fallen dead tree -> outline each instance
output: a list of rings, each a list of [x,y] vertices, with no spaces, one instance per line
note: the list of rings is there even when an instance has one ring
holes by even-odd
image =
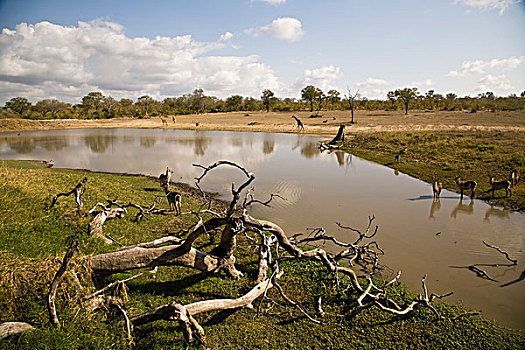
[[[103,224],[108,220],[116,218],[120,218],[124,216],[127,212],[126,208],[119,205],[116,200],[114,201],[109,201],[109,206],[106,207],[103,203],[96,203],[93,207],[88,213],[94,216],[93,220],[88,224],[88,234],[103,239],[106,243],[110,244],[115,241],[103,234]],[[96,210],[98,206],[100,209]],[[116,205],[116,207],[112,206]]]
[[[388,283],[380,276],[383,268],[378,261],[383,252],[374,239],[378,232],[378,226],[373,225],[374,217],[369,217],[366,229],[360,230],[337,223],[340,228],[351,231],[356,237],[348,242],[341,242],[330,235],[322,228],[313,229],[308,235],[299,234],[289,237],[280,226],[270,221],[252,217],[247,210],[253,205],[270,205],[274,195],[265,201],[255,199],[252,190],[248,188],[255,178],[254,174],[237,164],[229,161],[219,161],[209,166],[196,165],[204,171],[196,180],[196,186],[215,169],[221,167],[231,167],[241,172],[246,178],[238,188],[233,183],[231,189],[232,199],[222,212],[211,211],[209,198],[204,195],[204,203],[199,210],[193,212],[197,222],[186,231],[186,237],[168,236],[121,248],[117,251],[82,258],[81,263],[94,275],[94,279],[120,272],[144,268],[155,269],[162,266],[181,266],[212,274],[223,274],[231,278],[238,279],[244,276],[236,266],[235,253],[238,247],[237,237],[245,237],[244,243],[248,243],[249,249],[258,250],[258,264],[257,277],[252,286],[246,293],[236,298],[213,299],[182,304],[176,300],[132,316],[128,315],[124,299],[108,294],[118,288],[125,288],[126,283],[145,274],[142,272],[123,280],[114,282],[84,297],[80,303],[86,310],[105,309],[116,309],[123,318],[128,336],[131,341],[134,327],[161,320],[176,320],[183,330],[188,343],[196,339],[202,344],[206,343],[204,330],[194,318],[197,314],[220,310],[252,308],[255,301],[259,301],[258,316],[263,302],[293,308],[315,324],[322,323],[316,317],[326,317],[327,313],[322,308],[322,296],[318,294],[314,313],[286,294],[286,285],[280,285],[279,278],[287,273],[286,267],[289,262],[298,263],[304,260],[312,260],[320,262],[319,266],[333,281],[334,288],[340,288],[342,295],[351,289],[358,293],[357,303],[345,316],[349,318],[356,317],[362,310],[372,307],[397,315],[406,315],[419,306],[429,307],[439,319],[443,318],[432,305],[433,301],[451,294],[443,295],[429,294],[423,277],[423,294],[406,304],[389,296],[389,288],[398,281],[400,273]],[[97,203],[90,212],[95,216],[92,231],[102,233],[102,225],[107,219],[127,213],[126,208],[136,207],[142,216],[146,215],[146,210],[134,204],[120,205],[116,201],[109,201],[108,206]],[[199,239],[206,235],[216,235],[215,244],[211,250],[204,251],[198,248]],[[332,253],[318,247],[304,249],[305,244],[331,242],[342,250]],[[359,265],[359,270],[354,270],[354,265]],[[276,298],[283,299],[278,304]]]
[[[27,323],[23,322],[5,322],[0,324],[0,340],[9,337],[9,336],[18,335],[27,331],[33,330],[35,328],[34,327]]]
[[[224,166],[236,168],[245,175],[247,179],[237,188],[233,183],[231,191],[233,197],[228,207],[221,213],[216,213],[209,210],[194,212],[197,222],[190,230],[186,239],[171,236],[122,248],[115,252],[97,255],[87,258],[87,263],[95,275],[107,275],[128,270],[174,265],[187,267],[209,273],[224,273],[231,278],[240,278],[243,274],[236,268],[234,253],[237,247],[237,235],[242,234],[259,247],[259,265],[256,284],[248,293],[236,299],[221,299],[207,300],[183,305],[175,301],[129,318],[132,325],[137,326],[159,320],[175,320],[179,322],[186,336],[187,342],[196,339],[205,344],[204,332],[193,316],[199,313],[236,308],[252,307],[254,300],[260,298],[267,299],[269,290],[274,286],[285,303],[297,309],[313,322],[320,323],[299,304],[287,296],[284,288],[278,284],[278,278],[286,272],[279,267],[280,262],[309,259],[321,262],[327,272],[332,275],[338,287],[342,278],[347,278],[350,286],[360,293],[356,308],[347,315],[354,318],[361,310],[375,306],[386,312],[401,315],[409,313],[418,305],[430,307],[438,317],[442,318],[432,306],[434,300],[451,294],[440,296],[431,293],[429,297],[424,277],[423,282],[424,293],[406,305],[400,305],[393,299],[388,296],[387,289],[398,280],[400,273],[392,280],[379,288],[368,276],[363,283],[351,265],[358,264],[377,276],[381,270],[378,257],[383,253],[376,241],[369,241],[378,233],[378,226],[372,227],[374,217],[370,217],[366,230],[362,231],[338,223],[339,227],[353,231],[357,236],[353,242],[340,242],[328,234],[321,228],[306,237],[294,236],[290,239],[281,227],[270,221],[257,219],[248,214],[248,207],[255,204],[269,205],[272,199],[265,201],[256,200],[248,187],[255,178],[253,174],[238,164],[227,161],[219,161],[207,167],[197,166],[203,169],[202,175],[195,180],[198,188],[201,181],[214,169]],[[202,235],[217,231],[220,235],[219,243],[209,252],[204,252],[194,247],[195,243]],[[329,241],[342,248],[340,252],[332,254],[320,248],[305,250],[300,247],[304,244]],[[318,314],[325,314],[321,307],[321,297],[318,297]],[[211,216],[208,220],[203,219],[204,214]],[[242,193],[246,190],[245,199],[241,199]]]
[[[53,197],[50,207],[51,208],[57,203],[58,199],[59,198],[63,196],[69,196],[73,194],[75,194],[75,199],[77,204],[77,208],[80,209],[83,207],[83,203],[81,198],[85,188],[85,183],[89,180],[85,176],[73,189],[68,192],[60,193],[59,193]]]

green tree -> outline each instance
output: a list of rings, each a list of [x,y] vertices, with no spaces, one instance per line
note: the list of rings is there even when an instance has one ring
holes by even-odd
[[[315,86],[309,85],[302,89],[301,94],[301,98],[306,101],[310,104],[310,112],[313,112],[314,108],[313,105],[315,100],[320,98],[321,95],[322,97],[322,91],[318,88],[313,87]]]
[[[418,97],[417,90],[417,88],[406,88],[402,89],[396,89],[394,93],[395,97],[403,102],[405,106],[405,115],[409,114],[408,113],[409,106],[410,102]]]
[[[388,99],[390,100],[392,108],[394,108],[396,99],[396,95],[395,95],[394,91],[388,91],[387,96]]]
[[[5,103],[5,107],[22,116],[25,112],[29,110],[31,106],[31,103],[26,99],[28,98],[20,97],[14,97]]]
[[[88,114],[91,112],[97,112],[101,108],[104,97],[104,95],[100,92],[90,92],[90,93],[82,98],[82,106],[86,113]]]
[[[188,97],[188,101],[191,111],[195,113],[202,113],[206,112],[206,109],[211,106],[215,102],[216,98],[204,95],[203,89],[198,88],[194,90],[192,94]]]
[[[494,93],[489,91],[489,92],[482,93],[478,94],[478,98],[482,99],[495,100],[496,98],[495,94]]]
[[[106,97],[102,100],[102,108],[105,113],[106,113],[106,117],[114,117],[116,114],[119,108],[119,102],[110,96]]]
[[[274,94],[271,90],[267,89],[266,89],[262,91],[262,95],[261,98],[262,102],[265,107],[267,112],[271,111],[270,110],[271,105],[273,101]]]
[[[126,98],[122,98],[119,102],[119,112],[120,114],[129,115],[133,115],[134,113],[134,111],[133,100]]]
[[[226,103],[226,107],[228,111],[236,111],[241,110],[243,103],[243,97],[239,95],[234,95],[232,96],[227,98],[225,102]]]
[[[426,104],[428,104],[427,108],[432,109],[434,108],[434,104],[435,92],[434,90],[430,90],[426,93],[425,94],[425,98]]]
[[[327,92],[328,99],[330,102],[332,106],[332,109],[336,109],[333,107],[336,106],[340,101],[340,93],[336,90],[334,89],[332,89]]]
[[[260,101],[252,97],[245,97],[243,103],[245,107],[245,110],[250,111],[254,111],[260,109]]]
[[[151,109],[154,103],[154,99],[148,95],[144,95],[144,96],[139,97],[136,104],[138,105],[143,115],[147,116]]]
[[[43,118],[44,117],[49,113],[53,117],[54,117],[60,112],[67,110],[68,106],[67,104],[59,101],[60,100],[54,99],[45,99],[36,103],[35,108],[36,111],[42,114]]]

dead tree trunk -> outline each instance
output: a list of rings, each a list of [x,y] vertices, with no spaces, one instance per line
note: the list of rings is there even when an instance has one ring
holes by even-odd
[[[72,258],[78,244],[78,242],[75,238],[71,244],[66,253],[64,257],[63,261],[52,282],[48,296],[48,305],[49,319],[52,324],[55,328],[60,328],[60,323],[56,312],[55,301],[56,294],[58,287],[62,280],[62,278],[67,269],[68,264]]]
[[[102,228],[105,221],[115,218],[121,218],[127,212],[125,208],[121,207],[114,208],[108,207],[98,202],[89,212],[90,214],[94,215],[94,219],[89,223],[88,228],[88,234],[102,239],[109,244],[113,243],[113,241],[106,237],[103,233]],[[103,210],[95,210],[99,205]]]
[[[340,142],[344,142],[344,135],[345,125],[343,124],[341,124],[338,130],[338,132],[336,136],[329,142],[328,141],[328,145],[334,145]]]
[[[56,203],[59,197],[64,196],[70,196],[71,194],[75,194],[76,204],[77,202],[77,208],[80,209],[84,206],[81,200],[81,196],[83,192],[83,187],[87,181],[87,177],[84,177],[71,191],[55,195],[51,203],[50,208],[52,208]]]
[[[4,338],[8,337],[12,335],[16,335],[20,334],[29,330],[33,330],[35,328],[30,325],[26,323],[22,322],[5,322],[0,324],[0,340]]]

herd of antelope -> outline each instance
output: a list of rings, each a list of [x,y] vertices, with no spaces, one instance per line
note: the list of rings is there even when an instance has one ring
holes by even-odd
[[[492,199],[496,190],[505,190],[505,197],[512,196],[511,188],[517,184],[519,180],[519,171],[515,169],[510,172],[508,180],[495,181],[495,176],[489,174],[489,183],[491,186],[490,190],[484,191],[484,193],[492,192]],[[460,176],[456,176],[455,181],[457,186],[460,191],[461,199],[463,198],[464,191],[470,191],[470,197],[473,198],[475,197],[475,189],[477,185],[477,181],[463,181]],[[434,198],[440,198],[440,193],[443,187],[442,183],[441,183],[434,179],[432,183],[433,194]]]
[[[165,173],[159,175],[158,177],[160,186],[164,191],[166,195],[168,202],[170,211],[175,211],[176,215],[180,215],[181,211],[182,197],[180,193],[174,190],[170,189],[170,181],[173,171],[167,167]]]

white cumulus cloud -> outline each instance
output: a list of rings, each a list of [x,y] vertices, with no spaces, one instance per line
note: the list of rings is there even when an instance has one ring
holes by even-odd
[[[379,99],[383,98],[384,99],[390,86],[393,84],[385,79],[378,78],[374,78],[370,77],[364,81],[358,82],[356,85],[359,90],[359,95],[372,99]]]
[[[374,78],[370,77],[365,80],[365,81],[357,83],[356,85],[359,87],[373,87],[384,86],[390,83],[383,79]]]
[[[292,42],[299,40],[304,34],[304,32],[302,29],[302,23],[298,19],[290,17],[284,17],[275,19],[271,24],[261,27],[261,30],[269,35],[278,39],[284,40]]]
[[[196,88],[203,88],[206,94],[224,97],[232,93],[257,96],[266,88],[279,89],[279,83],[270,67],[260,62],[258,56],[210,56],[209,51],[226,46],[221,40],[229,40],[234,35],[228,32],[222,35],[218,42],[198,42],[189,35],[172,37],[157,37],[153,39],[143,37],[131,38],[126,36],[122,27],[116,23],[97,20],[89,22],[78,22],[78,26],[62,26],[47,22],[32,24],[20,23],[12,30],[4,28],[0,34],[0,104],[15,96],[24,96],[33,101],[53,97],[69,102],[78,103],[81,97],[92,91],[99,91],[117,98],[127,97],[132,98],[147,94],[155,98],[178,95],[190,92]]]
[[[513,87],[508,81],[505,75],[494,76],[489,74],[478,81],[478,86],[475,90],[479,92],[484,92],[491,91],[501,93],[506,93],[513,89]]]
[[[416,81],[412,82],[412,85],[415,85],[417,87],[425,87],[427,88],[433,85],[433,83],[431,79],[426,79],[422,81]]]
[[[514,4],[521,2],[523,0],[455,0],[454,3],[456,4],[458,3],[466,6],[479,8],[483,10],[498,10],[500,15],[503,14],[508,7]]]
[[[455,71],[449,71],[448,76],[455,77],[460,76],[464,76],[470,74],[485,74],[488,70],[501,69],[506,70],[513,69],[517,67],[521,64],[525,63],[525,56],[516,57],[512,55],[512,57],[501,59],[493,59],[489,61],[476,60],[472,61],[468,61],[464,63],[459,70]]]
[[[228,31],[226,32],[220,36],[220,37],[219,41],[224,42],[229,40],[234,37],[234,34]]]
[[[298,79],[294,85],[295,89],[301,89],[307,85],[312,85],[320,88],[323,90],[327,90],[334,87],[331,85],[334,80],[338,79],[341,75],[340,68],[330,65],[331,66],[326,66],[315,69],[307,70],[304,71],[303,76]]]

